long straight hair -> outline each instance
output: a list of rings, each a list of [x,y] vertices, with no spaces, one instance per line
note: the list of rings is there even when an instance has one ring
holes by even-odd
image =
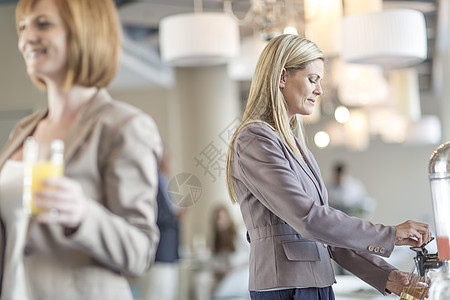
[[[305,141],[301,123],[294,114],[290,120],[288,116],[287,105],[279,86],[283,70],[284,68],[288,72],[292,72],[306,68],[307,64],[317,59],[324,59],[323,53],[313,42],[295,35],[281,35],[271,40],[264,49],[259,58],[257,64],[251,84],[250,91],[243,117],[241,122],[234,133],[228,149],[226,166],[227,186],[232,202],[236,204],[237,200],[232,177],[232,169],[231,162],[233,155],[234,144],[237,136],[241,129],[250,123],[261,122],[267,124],[280,134],[282,139],[293,153],[301,159],[303,159],[294,139],[293,131],[298,131],[298,136],[302,145],[305,146]]]

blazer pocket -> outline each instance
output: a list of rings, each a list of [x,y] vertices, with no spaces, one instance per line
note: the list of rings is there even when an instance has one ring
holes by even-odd
[[[285,254],[288,260],[293,261],[319,261],[320,257],[316,242],[301,242],[295,241],[297,242],[288,242],[282,244]]]

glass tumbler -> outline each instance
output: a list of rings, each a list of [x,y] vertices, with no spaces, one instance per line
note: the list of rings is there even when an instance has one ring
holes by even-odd
[[[413,271],[409,275],[409,285],[404,287],[399,300],[418,300],[427,299],[431,282],[427,274],[424,276],[419,276],[418,272],[416,266]]]
[[[34,200],[34,195],[35,193],[44,189],[42,182],[47,179],[52,178],[58,178],[63,176],[64,170],[64,141],[57,139],[52,141],[51,144],[50,154],[46,157],[42,158],[40,155],[39,143],[32,137],[28,137],[25,142],[24,147],[24,174],[23,197],[23,205],[27,213],[30,213],[34,215],[45,212],[47,211],[35,205]]]

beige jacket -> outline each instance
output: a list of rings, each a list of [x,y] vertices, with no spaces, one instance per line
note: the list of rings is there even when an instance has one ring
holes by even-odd
[[[253,123],[243,128],[236,139],[232,161],[232,171],[236,191],[244,221],[247,227],[251,250],[249,290],[260,290],[287,287],[322,287],[331,286],[335,281],[330,258],[334,259],[341,265],[380,291],[384,293],[388,275],[394,268],[378,256],[388,257],[393,250],[397,230],[391,226],[375,225],[367,221],[348,216],[343,213],[328,206],[327,192],[317,164],[311,153],[307,150],[308,163],[298,159],[290,151],[277,132],[264,123]]]
[[[30,293],[33,300],[46,300],[113,299],[122,300],[133,299],[124,274],[140,275],[150,267],[159,238],[156,219],[157,165],[162,152],[162,145],[156,125],[150,117],[139,110],[123,103],[113,101],[105,89],[101,89],[96,97],[84,107],[64,139],[65,145],[65,175],[79,182],[90,201],[85,219],[74,234],[66,234],[60,225],[41,225],[36,223],[31,227],[23,257]],[[21,147],[26,137],[32,134],[38,122],[46,115],[46,111],[40,111],[22,120],[15,128],[0,155],[0,169],[15,150]],[[5,238],[0,227],[0,277],[2,274],[2,263]]]

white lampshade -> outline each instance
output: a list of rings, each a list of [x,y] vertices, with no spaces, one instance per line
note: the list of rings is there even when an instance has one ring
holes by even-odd
[[[372,12],[377,11],[381,11],[383,8],[383,1],[381,0],[344,0],[344,14],[347,15],[362,13]]]
[[[332,69],[332,78],[333,82],[337,87],[339,100],[343,104],[349,106],[377,105],[387,100],[389,95],[389,85],[384,76],[382,68],[376,65],[350,64],[345,63],[339,59],[333,60]]]
[[[388,67],[402,67],[416,64],[427,58],[427,45],[426,26],[424,16],[421,12],[407,9],[394,9],[375,12],[349,15],[342,19],[341,28],[341,32],[342,36],[341,40],[342,58],[347,62],[363,64],[376,64]]]
[[[419,83],[419,76],[416,68],[401,68],[403,69],[390,70],[391,97],[395,102],[398,115],[399,114],[411,121],[416,122],[420,120],[421,116],[420,90]]]
[[[222,64],[227,62],[239,53],[239,29],[237,21],[232,17],[224,13],[219,13],[210,12],[206,13],[193,13],[174,15],[162,19],[160,23],[159,33],[161,56],[163,61],[173,66],[200,66]]]
[[[326,56],[334,56],[338,54],[339,50],[339,44],[338,40],[339,36],[339,23],[341,22],[342,14],[342,0],[316,0],[314,1],[310,0],[308,1],[304,1],[305,13],[305,37],[316,43]]]
[[[357,151],[362,151],[366,150],[369,146],[370,137],[369,132],[369,121],[366,113],[361,109],[352,109],[350,112],[350,118],[344,125],[345,130],[347,139],[346,144],[349,149]]]
[[[418,121],[410,123],[406,134],[406,138],[405,142],[409,144],[419,145],[426,144],[438,144],[441,140],[442,135],[441,124],[439,117],[434,115],[428,115],[424,116]]]
[[[258,59],[263,50],[268,42],[253,36],[249,38],[244,38],[241,44],[240,51],[238,56],[232,59],[228,65],[228,72],[229,76],[233,79],[242,81],[247,80],[251,80],[257,64]]]
[[[383,108],[379,108],[373,109],[370,113],[370,119],[369,117],[370,125],[370,133],[375,135],[379,135],[382,141],[386,143],[401,143],[405,141],[408,126],[408,122],[406,118],[398,114],[394,109],[385,107]]]

